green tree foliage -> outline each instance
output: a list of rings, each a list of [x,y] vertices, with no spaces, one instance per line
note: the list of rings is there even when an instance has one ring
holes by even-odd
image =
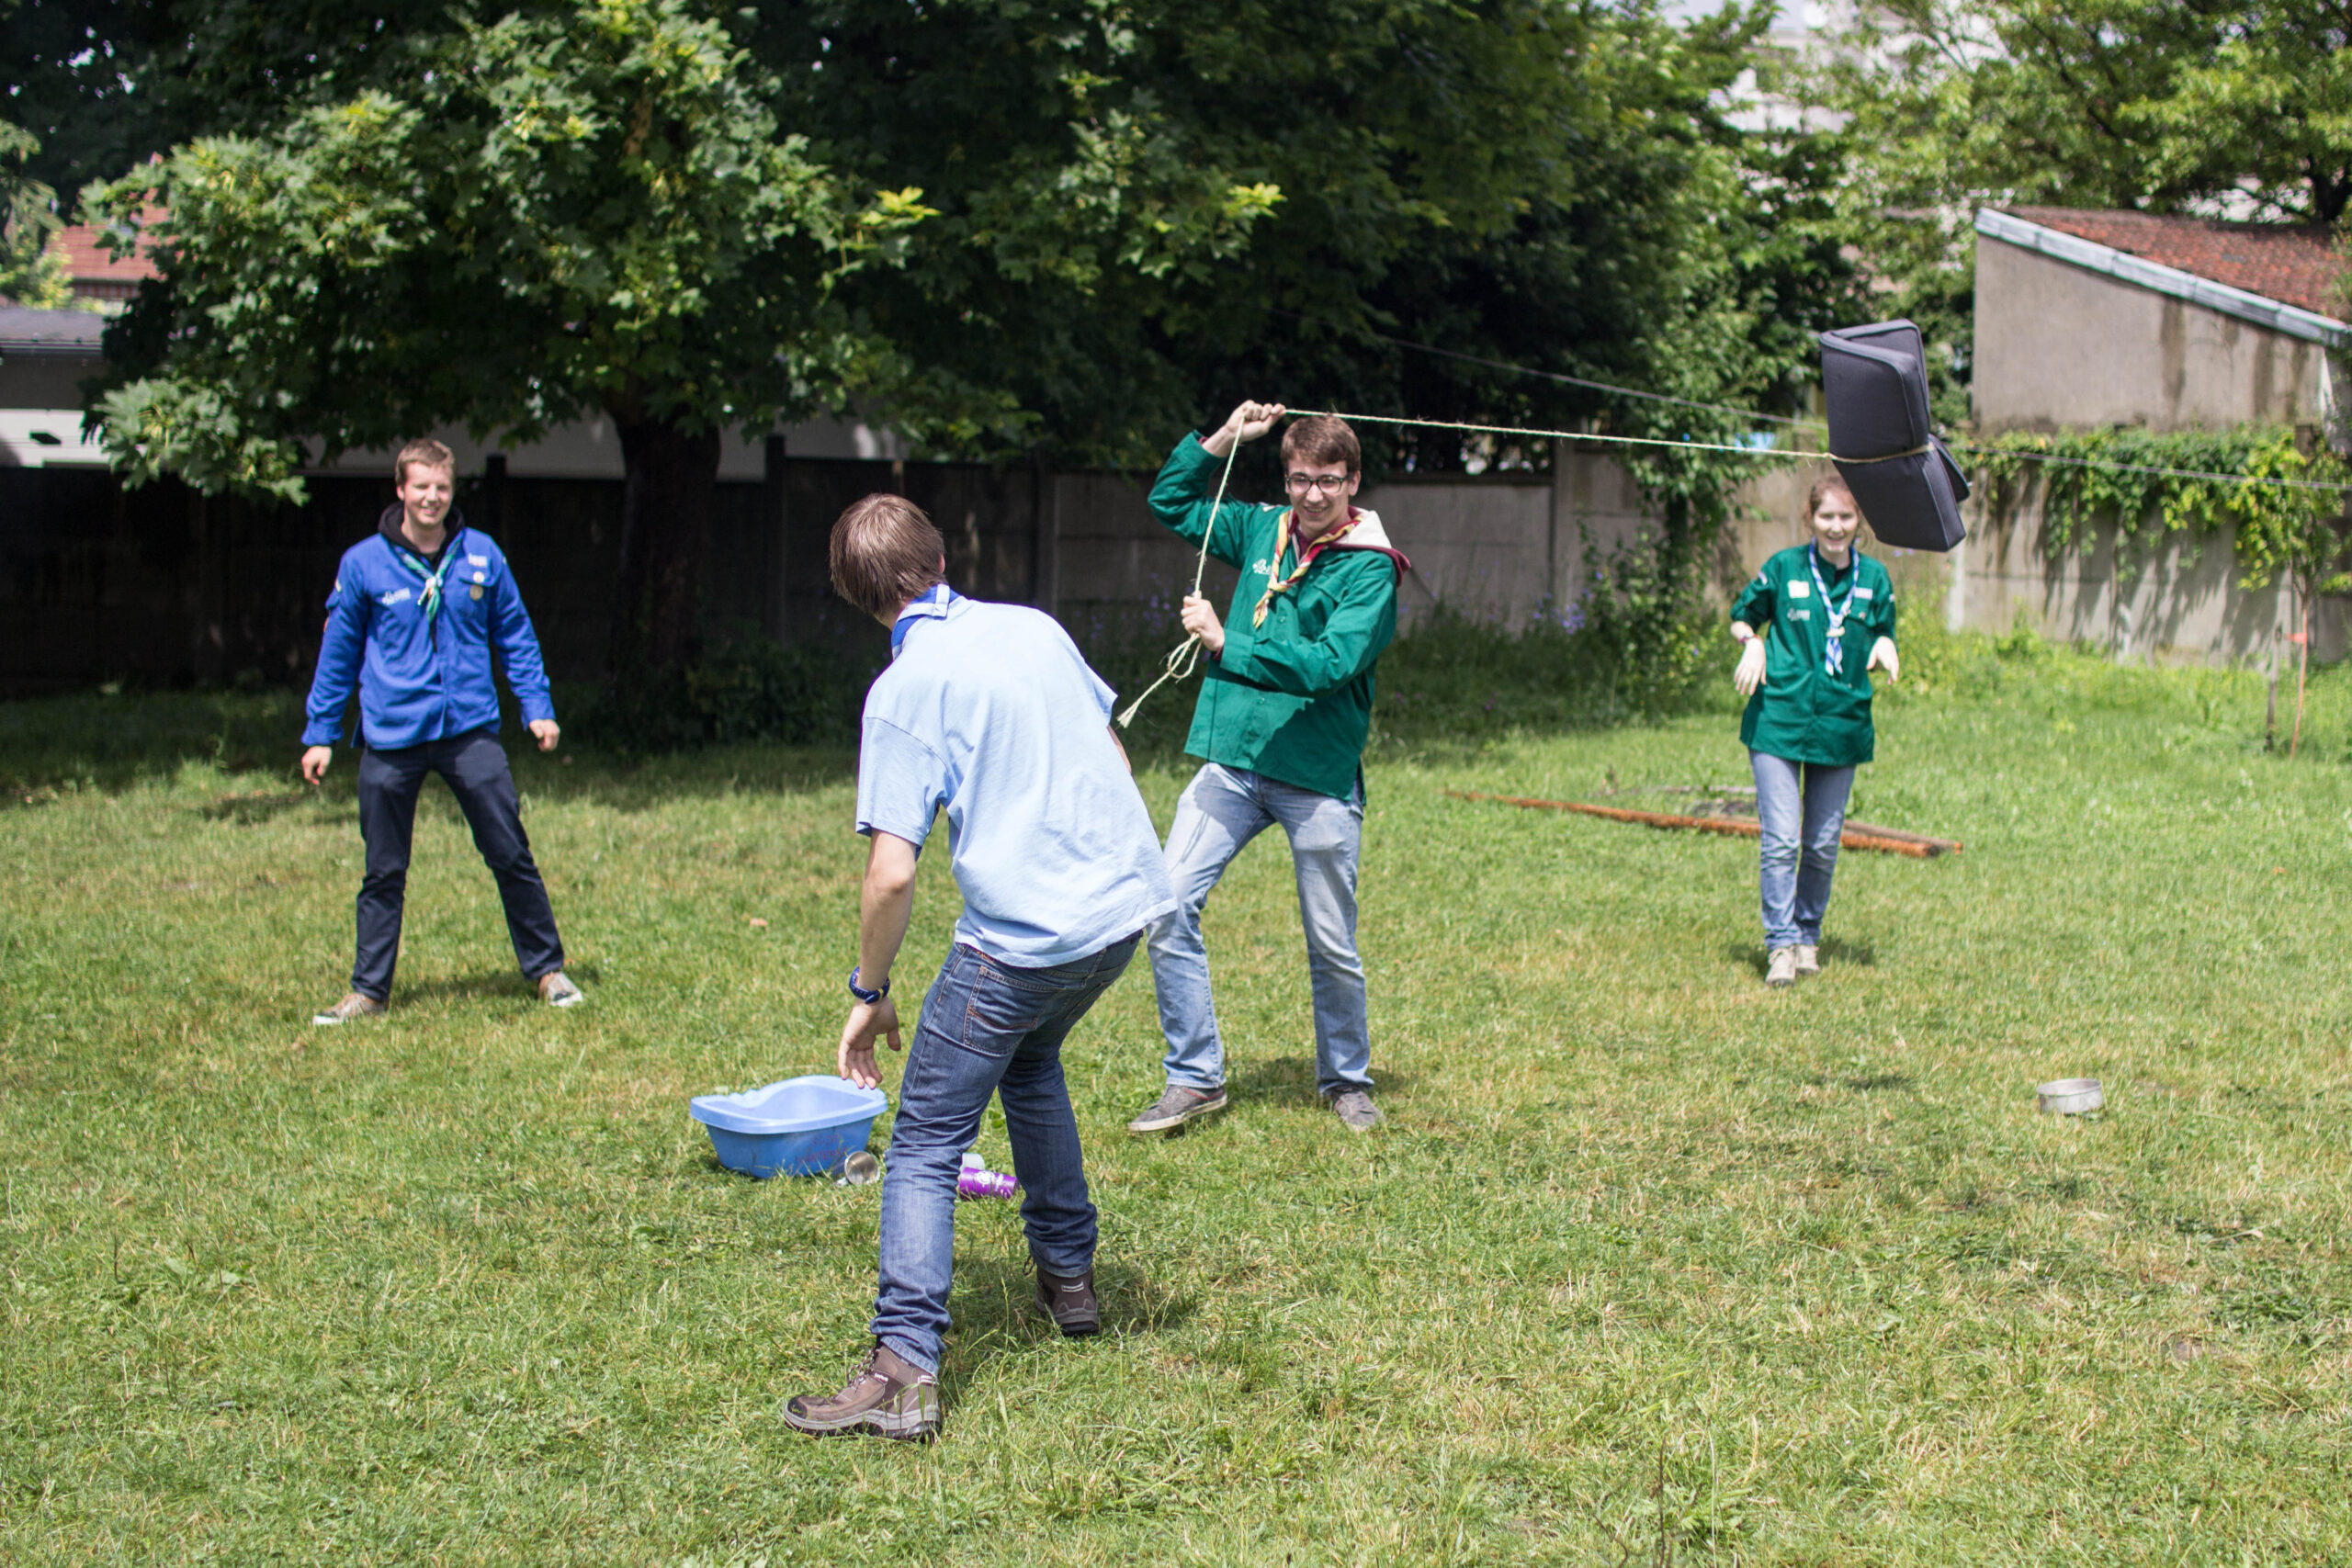
[[[1843,73],[1842,96],[1883,165],[1914,168],[1913,188],[1931,195],[1978,191],[2021,202],[2175,211],[2229,197],[2243,198],[2256,217],[2333,224],[2352,197],[2352,14],[2336,0],[1892,0],[1862,39],[1873,51]]]
[[[538,0],[517,7],[161,0],[169,25],[151,28],[144,104],[178,139],[166,162],[107,187],[103,206],[120,222],[152,196],[170,205],[164,272],[112,337],[123,378],[104,407],[115,451],[135,478],[173,470],[206,486],[291,493],[301,461],[449,420],[522,437],[589,412],[618,421],[632,482],[617,668],[690,660],[701,525],[719,432],[848,402],[945,455],[1149,463],[1178,432],[1247,393],[1356,412],[1714,437],[1745,431],[1741,416],[1616,396],[1476,363],[1500,360],[1563,377],[1645,386],[1695,402],[1795,408],[1811,370],[1813,329],[1855,314],[1824,141],[1743,135],[1715,107],[1769,15],[1762,4],[1680,28],[1643,0],[1401,0],[1370,12],[1346,0],[1175,6],[1167,0],[819,0],[704,10],[705,0]],[[1648,457],[1638,467],[1671,517],[1671,548],[1691,559],[1742,465]],[[1439,436],[1374,441],[1374,465],[1438,468],[1549,457]]]
[[[174,96],[176,77],[160,65],[171,33],[169,7],[163,0],[0,0],[0,85],[6,87],[7,118],[33,134],[40,145],[27,159],[28,174],[72,199],[91,180],[117,175],[174,141],[166,104]]]
[[[834,167],[919,185],[940,211],[903,271],[858,278],[850,290],[896,335],[920,322],[926,358],[974,382],[1000,384],[1039,419],[1022,442],[1071,461],[1155,463],[1172,434],[1243,396],[1434,419],[1556,425],[1599,416],[1652,429],[1652,407],[1474,364],[1482,357],[1713,400],[1794,406],[1811,354],[1810,331],[1841,309],[1849,270],[1826,225],[1829,175],[1804,152],[1733,131],[1713,100],[1742,70],[1770,7],[1738,8],[1686,31],[1651,8],[1522,0],[1403,0],[1371,11],[1344,0],[1093,3],[1069,0],[939,7],[912,27],[897,0],[823,0],[762,7],[756,45],[795,99],[787,117]],[[1436,433],[1374,443],[1374,462],[1438,469],[1499,456]],[[1161,236],[1207,235],[1254,216],[1246,250],[1170,249]],[[1121,211],[1145,220],[1114,255],[1090,232]]]
[[[41,309],[63,308],[71,303],[71,284],[62,259],[48,248],[61,225],[51,187],[28,174],[26,165],[40,148],[38,139],[20,127],[0,120],[0,302]]]
[[[2352,12],[2337,0],[1896,0],[1876,8],[1830,66],[1783,69],[1781,85],[1848,116],[1838,156],[1850,166],[1839,223],[1883,290],[1883,310],[1919,321],[1931,344],[1939,417],[1950,423],[1967,417],[1975,206],[2016,203],[2158,211],[2230,211],[2260,219],[2335,224],[2352,194]]]
[[[707,509],[721,428],[808,410],[814,387],[838,385],[866,349],[831,295],[842,276],[892,259],[923,210],[913,191],[854,192],[808,158],[804,142],[778,128],[762,83],[726,32],[673,0],[602,0],[419,35],[359,91],[298,106],[264,132],[208,135],[102,190],[98,206],[126,226],[151,199],[171,210],[158,235],[164,281],[147,288],[108,344],[126,377],[101,404],[109,452],[134,481],[174,471],[201,486],[293,496],[302,462],[455,420],[526,438],[567,419],[601,413],[615,420],[631,474],[615,663],[673,666],[691,657]]]

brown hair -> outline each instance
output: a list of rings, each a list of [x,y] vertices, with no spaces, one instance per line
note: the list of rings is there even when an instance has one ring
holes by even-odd
[[[829,559],[831,586],[843,598],[867,615],[879,615],[912,600],[943,580],[944,543],[941,535],[922,510],[902,496],[876,492],[854,502],[840,514],[831,533]]]
[[[1860,508],[1847,481],[1840,474],[1833,471],[1815,479],[1810,489],[1805,504],[1804,516],[1808,521],[1816,513],[1823,500],[1831,493],[1843,493],[1860,514]]]
[[[1351,428],[1341,419],[1329,415],[1314,415],[1296,420],[1288,426],[1283,436],[1282,452],[1285,466],[1297,459],[1321,464],[1341,463],[1349,476],[1358,473],[1361,464],[1360,444]]]
[[[395,464],[396,486],[404,486],[407,481],[407,472],[411,464],[449,469],[454,480],[456,465],[454,453],[448,446],[435,439],[427,437],[409,441],[399,452]]]

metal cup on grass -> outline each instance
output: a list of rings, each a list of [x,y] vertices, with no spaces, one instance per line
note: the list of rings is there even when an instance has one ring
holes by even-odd
[[[2095,1078],[2066,1078],[2041,1084],[2037,1089],[2038,1108],[2041,1112],[2063,1115],[2078,1115],[2100,1110],[2104,1103],[2101,1081]]]

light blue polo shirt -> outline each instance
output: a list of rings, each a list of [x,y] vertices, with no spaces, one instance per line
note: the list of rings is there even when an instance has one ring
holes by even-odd
[[[942,588],[909,608],[893,631],[894,660],[871,687],[864,708],[857,797],[858,831],[885,831],[921,846],[940,809],[946,811],[953,872],[966,903],[954,939],[1009,965],[1043,967],[1077,961],[1138,931],[1176,906],[1152,821],[1109,729],[1115,694],[1089,667],[1057,621],[1032,608],[964,599]]]

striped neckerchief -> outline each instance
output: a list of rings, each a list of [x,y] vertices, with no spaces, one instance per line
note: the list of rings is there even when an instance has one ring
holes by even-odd
[[[1295,509],[1285,509],[1280,520],[1272,566],[1267,587],[1254,609],[1252,619],[1253,628],[1262,626],[1273,599],[1296,584],[1319,555],[1356,526],[1363,513],[1351,505],[1346,520],[1299,550],[1296,569],[1286,576],[1280,573],[1283,556],[1291,548]]]

